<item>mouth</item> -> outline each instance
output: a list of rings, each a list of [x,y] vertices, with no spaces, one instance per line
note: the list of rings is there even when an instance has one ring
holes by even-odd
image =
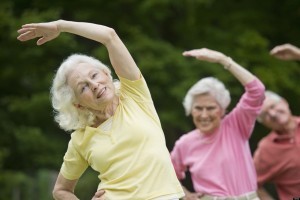
[[[102,96],[106,90],[106,87],[105,87],[99,91],[97,95],[97,97],[98,99],[102,97]]]
[[[207,126],[211,124],[213,122],[210,120],[199,120],[198,123],[202,126]]]

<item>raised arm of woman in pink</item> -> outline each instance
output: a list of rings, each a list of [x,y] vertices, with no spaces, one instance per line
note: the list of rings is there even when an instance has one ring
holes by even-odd
[[[229,57],[220,52],[212,50],[205,48],[200,48],[202,49],[197,49],[183,52],[184,57],[185,56],[189,56],[197,58],[196,59],[210,62],[214,63],[218,63],[224,66],[224,68],[228,70],[230,72],[240,81],[242,85],[245,85],[255,79],[255,76],[250,72],[235,62]]]

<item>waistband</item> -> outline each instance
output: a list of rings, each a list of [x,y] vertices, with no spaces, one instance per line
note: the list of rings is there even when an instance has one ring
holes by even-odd
[[[251,193],[247,193],[239,196],[235,196],[221,197],[216,196],[204,195],[201,197],[200,196],[200,200],[250,200],[259,199],[257,193],[255,192],[249,192]]]

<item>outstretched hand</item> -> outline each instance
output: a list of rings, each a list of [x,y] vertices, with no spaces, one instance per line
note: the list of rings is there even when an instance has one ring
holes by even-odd
[[[273,48],[270,52],[271,55],[279,59],[284,60],[300,60],[300,49],[297,47],[293,45],[289,44],[282,44],[284,45],[279,45]]]
[[[227,57],[222,53],[212,50],[206,48],[202,48],[200,49],[196,49],[188,51],[183,52],[183,55],[186,56],[194,57],[199,60],[202,60],[214,63],[222,63]]]
[[[58,29],[57,21],[53,21],[55,22],[41,23],[35,23],[27,24],[23,25],[21,29],[18,30],[19,35],[20,34],[17,38],[18,40],[23,41],[27,41],[32,39],[39,38],[37,41],[37,45],[41,45],[49,41],[54,39],[59,36],[60,32],[59,27]]]

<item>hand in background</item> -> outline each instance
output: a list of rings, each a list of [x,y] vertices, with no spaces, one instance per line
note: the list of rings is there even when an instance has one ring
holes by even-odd
[[[300,49],[297,47],[293,45],[289,44],[285,44],[274,47],[270,52],[270,54],[275,57],[282,60],[300,60]]]

